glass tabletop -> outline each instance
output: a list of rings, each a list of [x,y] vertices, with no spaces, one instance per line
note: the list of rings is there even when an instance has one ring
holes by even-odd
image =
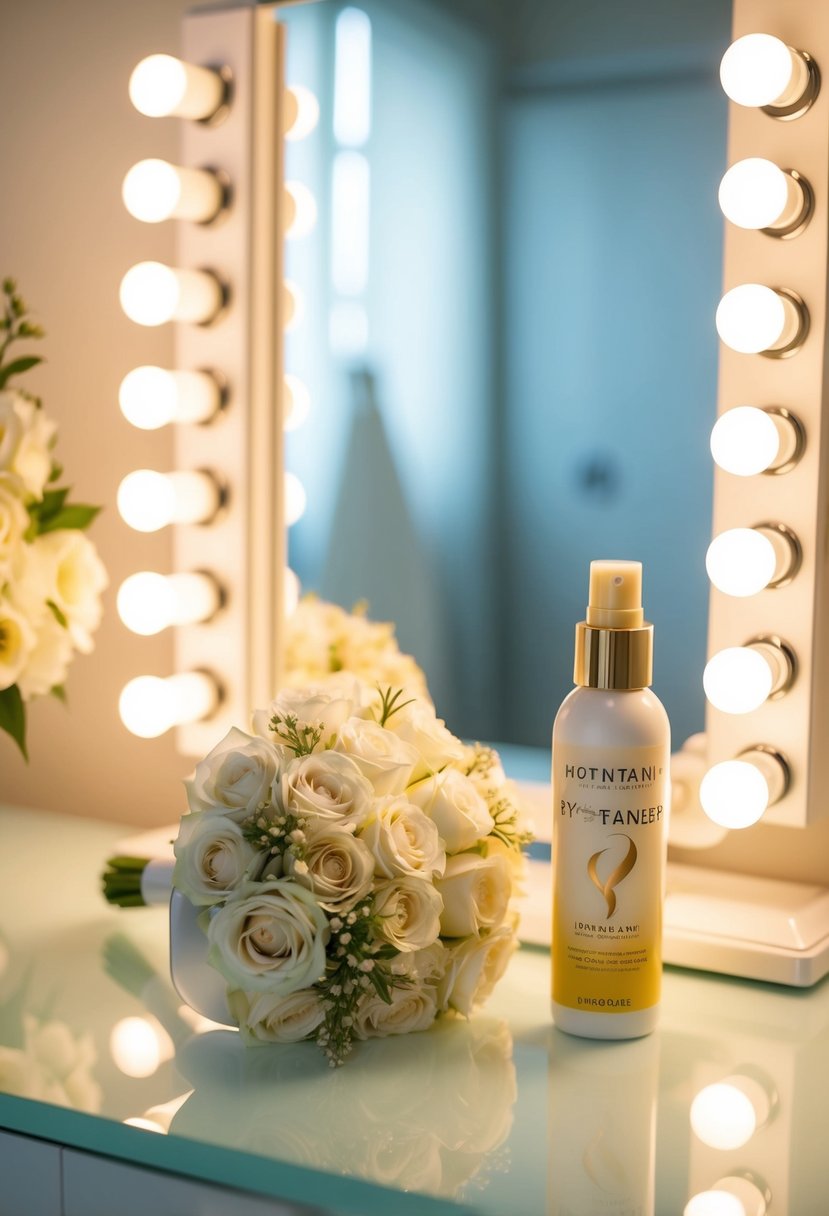
[[[0,907],[0,1126],[125,1160],[309,1204],[337,1213],[438,1212],[640,1216],[680,1213],[695,1195],[694,1216],[726,1216],[722,1190],[741,1197],[743,1211],[806,1216],[822,1211],[829,1184],[824,1108],[829,1076],[829,984],[805,992],[673,969],[666,970],[661,1028],[650,1038],[613,1044],[570,1038],[551,1026],[548,1007],[549,961],[544,951],[522,948],[484,1013],[470,1020],[447,1019],[426,1033],[363,1043],[343,1068],[332,1072],[313,1043],[244,1049],[235,1033],[209,1023],[181,1004],[167,978],[168,927],[163,909],[113,910],[98,895],[98,876],[123,827],[7,808],[0,812]]]

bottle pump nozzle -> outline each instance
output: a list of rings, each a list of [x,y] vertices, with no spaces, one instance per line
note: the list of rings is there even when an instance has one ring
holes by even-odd
[[[585,619],[590,626],[601,628],[640,628],[644,621],[642,602],[642,563],[635,561],[611,560],[600,560],[590,562],[589,602]]]

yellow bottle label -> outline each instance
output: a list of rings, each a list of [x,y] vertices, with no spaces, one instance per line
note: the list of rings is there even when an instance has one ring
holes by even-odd
[[[553,751],[553,885],[552,996],[555,1003],[586,1012],[617,1013],[641,1011],[659,1002],[661,987],[662,907],[669,796],[669,749],[663,745],[632,748],[591,748],[560,745]]]

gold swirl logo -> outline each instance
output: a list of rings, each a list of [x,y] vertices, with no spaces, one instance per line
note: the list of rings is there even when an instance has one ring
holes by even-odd
[[[628,841],[628,849],[625,857],[611,872],[607,880],[603,882],[598,873],[597,862],[608,850],[604,849],[595,853],[590,857],[587,868],[590,879],[603,896],[607,904],[608,910],[606,920],[612,916],[616,907],[615,887],[631,872],[637,862],[637,850],[635,844],[631,838],[621,833],[612,833]]]

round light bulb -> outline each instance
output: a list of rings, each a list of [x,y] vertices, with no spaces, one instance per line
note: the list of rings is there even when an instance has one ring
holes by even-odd
[[[737,476],[751,476],[759,474],[774,467],[780,450],[780,433],[772,416],[764,410],[753,406],[739,406],[725,412],[717,421],[712,431],[710,445],[713,458],[720,468]]]
[[[165,54],[154,54],[140,61],[131,74],[129,85],[129,95],[133,105],[141,113],[149,117],[175,116],[202,120],[212,117],[225,101],[225,85],[220,74],[211,69],[194,65]]]
[[[729,98],[737,104],[750,107],[760,107],[777,103],[787,95],[795,72],[792,50],[778,38],[764,33],[753,33],[739,38],[727,49],[721,62],[720,77],[723,89]]]
[[[119,700],[119,712],[122,722],[131,733],[143,738],[156,738],[174,726],[204,719],[212,713],[218,701],[218,691],[214,680],[203,672],[190,672],[165,678],[146,676],[135,677],[123,688]]]
[[[746,229],[761,229],[773,226],[787,209],[789,202],[789,178],[775,163],[762,158],[748,158],[738,162],[727,171],[721,182],[718,195],[720,208],[727,219],[736,226]]]
[[[134,218],[147,223],[156,223],[173,218],[189,220],[202,223],[214,219],[223,206],[223,191],[217,176],[209,170],[183,168],[160,159],[147,159],[139,162],[128,171],[122,186],[122,196],[126,209]]]
[[[153,327],[172,321],[203,323],[210,321],[222,309],[223,295],[221,285],[213,274],[204,271],[173,268],[158,262],[141,262],[130,268],[122,279],[119,292],[121,306],[126,315],[137,324]]]
[[[703,681],[706,697],[713,706],[723,712],[731,714],[745,714],[757,709],[768,699],[773,687],[773,673],[762,653],[750,647],[729,647],[715,654],[705,667]]]
[[[295,524],[301,518],[305,511],[307,503],[307,497],[305,489],[298,477],[289,471],[284,474],[284,505],[286,524],[289,527]]]
[[[286,617],[290,617],[296,609],[300,600],[301,587],[299,579],[295,572],[291,568],[286,567],[284,573],[284,608]]]
[[[124,522],[137,531],[153,532],[171,524],[191,524],[207,522],[215,513],[220,503],[220,490],[215,480],[209,473],[184,471],[165,474],[153,470],[141,469],[128,474],[120,483],[117,493],[117,508]]]
[[[313,194],[302,182],[290,181],[285,183],[288,219],[285,234],[287,238],[294,239],[303,237],[311,232],[316,224],[317,216],[317,207]]]
[[[150,1076],[156,1072],[160,1064],[173,1056],[173,1046],[169,1036],[160,1025],[144,1017],[134,1016],[120,1019],[112,1029],[110,1036],[110,1052],[118,1069],[129,1077],[142,1078]]]
[[[738,1149],[747,1144],[757,1129],[768,1117],[771,1105],[768,1094],[757,1079],[741,1074],[736,1074],[702,1089],[694,1098],[690,1110],[690,1123],[695,1135],[709,1147],[723,1151]]]
[[[757,284],[742,284],[727,292],[722,298],[716,312],[716,327],[721,340],[732,349],[740,353],[753,354],[780,349],[795,338],[800,328],[800,319],[793,302],[768,286]]]
[[[737,597],[745,597],[757,594],[773,580],[777,571],[777,560],[773,544],[762,532],[752,528],[734,528],[721,533],[711,543],[706,554],[706,569],[710,580],[715,587],[725,594]]]
[[[714,823],[729,829],[741,829],[751,826],[761,819],[769,803],[769,789],[767,779],[755,764],[742,760],[728,760],[715,765],[704,775],[700,787],[700,804],[705,812]]]
[[[117,596],[117,609],[122,622],[133,632],[147,637],[174,625],[188,625],[207,620],[217,611],[221,599],[218,585],[212,577],[198,573],[184,573],[165,576],[155,572],[143,571],[130,576],[122,583]]]
[[[683,1210],[683,1216],[746,1216],[746,1209],[738,1197],[723,1190],[713,1189],[698,1193],[690,1198]]]
[[[317,99],[309,89],[301,85],[293,85],[286,90],[285,117],[285,139],[291,141],[298,141],[308,136],[317,126],[320,111]]]
[[[122,380],[119,390],[119,405],[126,420],[139,429],[153,430],[172,423],[195,423],[206,422],[214,416],[221,404],[221,391],[215,378],[207,372],[191,371],[172,371],[148,365],[130,371]]]
[[[284,376],[284,430],[288,432],[297,430],[305,421],[310,411],[310,394],[304,383],[297,377],[292,374],[288,373]]]

